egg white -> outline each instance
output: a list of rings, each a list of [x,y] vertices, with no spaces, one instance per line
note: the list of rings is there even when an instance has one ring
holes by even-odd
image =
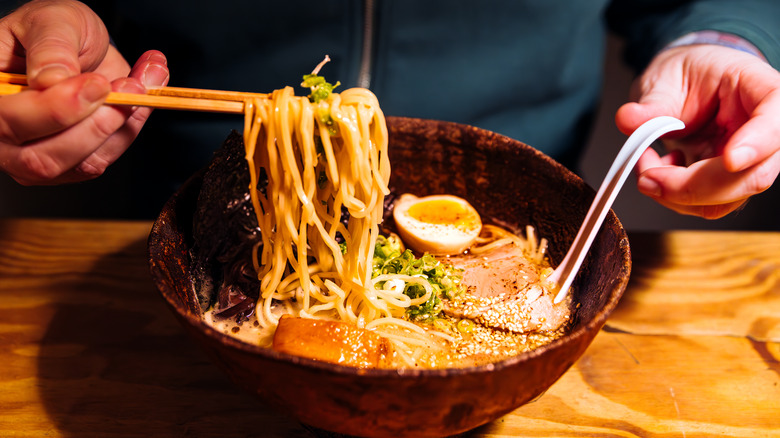
[[[459,197],[451,195],[436,195],[420,197],[405,193],[396,200],[393,213],[393,217],[402,240],[407,246],[418,252],[439,255],[452,255],[462,253],[472,245],[478,236],[482,225],[480,216],[474,207],[465,200]],[[430,201],[438,201],[432,205],[440,206],[444,203],[455,205],[462,209],[465,213],[465,219],[459,223],[434,223],[423,221],[409,213],[410,208],[421,203],[426,203]],[[442,220],[447,219],[441,216]]]

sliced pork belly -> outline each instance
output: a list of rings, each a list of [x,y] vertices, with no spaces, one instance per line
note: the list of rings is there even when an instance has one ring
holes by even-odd
[[[524,257],[522,248],[512,242],[480,254],[468,254],[450,258],[451,264],[463,269],[463,283],[466,287],[466,293],[456,299],[443,301],[443,312],[451,316],[470,319],[476,322],[491,327],[521,333],[553,331],[567,323],[570,317],[570,301],[565,301],[557,305],[553,304],[554,294],[541,285],[539,267]]]

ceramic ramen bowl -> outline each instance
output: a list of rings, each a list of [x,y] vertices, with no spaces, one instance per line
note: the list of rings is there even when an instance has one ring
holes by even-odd
[[[567,335],[541,348],[492,364],[466,368],[438,369],[358,369],[306,359],[243,343],[204,324],[189,272],[193,214],[201,180],[196,174],[168,201],[154,225],[149,240],[150,268],[157,288],[185,329],[238,386],[263,398],[269,405],[311,427],[340,434],[393,437],[412,436],[446,436],[460,433],[491,422],[539,396],[563,375],[582,355],[617,304],[629,280],[631,261],[627,236],[615,214],[610,211],[573,286],[574,300],[580,305],[575,314],[573,326]],[[522,229],[527,223],[535,226],[538,235],[549,239],[549,252],[554,266],[562,260],[582,221],[595,192],[569,170],[526,144],[477,128],[445,122],[392,117],[388,119],[390,157],[393,169],[390,185],[395,194],[409,192],[419,195],[446,193],[463,197],[472,203],[482,215]]]

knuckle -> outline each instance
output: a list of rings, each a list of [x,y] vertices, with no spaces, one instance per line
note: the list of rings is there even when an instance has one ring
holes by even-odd
[[[17,146],[21,145],[27,140],[26,136],[19,132],[17,124],[10,123],[7,119],[0,117],[0,140],[6,143]]]
[[[94,179],[102,175],[107,169],[110,163],[94,154],[86,160],[78,165],[75,169],[76,173],[85,179]]]
[[[75,112],[66,110],[62,108],[52,107],[49,115],[54,125],[58,127],[58,129],[63,129],[72,125]]]
[[[702,208],[700,215],[703,218],[709,220],[714,220],[719,219],[725,216],[730,213],[734,209],[728,205],[714,205]]]
[[[46,155],[39,153],[34,149],[28,148],[23,148],[20,152],[18,159],[20,169],[20,173],[24,175],[23,178],[28,185],[38,181],[43,182],[53,180],[62,175],[65,170],[52,158]]]
[[[776,179],[777,173],[769,168],[769,166],[759,166],[759,167],[749,180],[747,189],[751,194],[755,194],[763,192],[770,188]]]
[[[680,191],[674,193],[674,202],[679,204],[686,205],[699,205],[698,199],[699,195],[695,188],[689,185],[685,185]]]
[[[106,121],[102,121],[95,117],[90,117],[84,122],[89,124],[89,130],[91,137],[100,141],[97,142],[103,144],[107,139],[113,135],[117,128],[110,123]]]
[[[62,99],[59,103],[48,106],[45,116],[50,121],[46,123],[50,125],[52,130],[56,132],[72,127],[83,120],[89,115],[85,113],[85,109],[78,104],[60,104],[63,102],[67,102],[67,99]]]

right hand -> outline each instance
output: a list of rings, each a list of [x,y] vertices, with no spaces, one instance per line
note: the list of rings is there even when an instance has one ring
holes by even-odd
[[[23,185],[50,185],[87,180],[97,177],[125,151],[136,137],[151,112],[151,108],[102,105],[109,91],[144,93],[146,87],[167,85],[169,75],[165,56],[157,51],[148,51],[141,56],[132,68],[109,42],[108,32],[99,17],[83,3],[67,0],[40,1],[33,0],[0,20],[0,71],[27,74],[29,89],[17,94],[0,97],[0,169]]]
[[[663,137],[663,143],[671,152],[661,157],[653,148],[646,150],[636,165],[638,190],[664,206],[680,213],[714,220],[740,208],[752,196],[762,192],[772,185],[780,172],[780,73],[757,56],[719,45],[695,44],[670,48],[659,53],[635,83],[634,92],[636,101],[623,105],[616,114],[616,122],[621,131],[628,135],[645,121],[657,116],[666,115],[676,117],[685,123],[685,129]]]

